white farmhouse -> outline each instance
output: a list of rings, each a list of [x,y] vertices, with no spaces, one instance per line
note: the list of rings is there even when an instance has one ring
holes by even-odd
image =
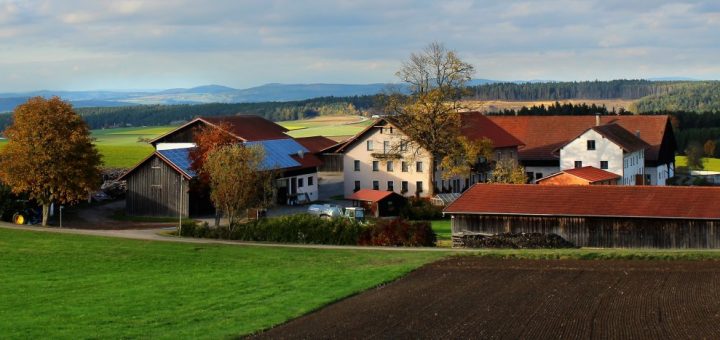
[[[560,148],[560,170],[579,168],[590,166],[611,172],[621,176],[620,184],[629,185],[644,184],[645,150],[650,146],[638,136],[626,130],[617,124],[608,124],[592,127]]]

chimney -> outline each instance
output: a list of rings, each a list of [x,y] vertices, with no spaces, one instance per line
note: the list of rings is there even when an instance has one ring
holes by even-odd
[[[596,126],[600,126],[600,115],[598,114],[596,114],[595,119],[596,117],[595,121],[597,122],[595,122]]]
[[[636,137],[640,138],[641,132],[640,134],[640,130],[636,130],[635,134],[636,136]]]

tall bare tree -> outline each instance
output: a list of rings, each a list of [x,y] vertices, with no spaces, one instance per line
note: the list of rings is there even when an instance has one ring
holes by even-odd
[[[408,96],[397,94],[389,97],[386,109],[393,119],[410,139],[409,144],[417,150],[423,149],[430,153],[429,192],[433,196],[435,188],[435,167],[436,161],[442,162],[453,151],[463,146],[459,140],[461,124],[460,113],[463,108],[461,100],[466,90],[466,83],[471,79],[475,68],[458,57],[455,51],[449,50],[441,43],[432,42],[421,53],[412,53],[407,61],[403,62],[401,69],[396,73],[397,77],[409,86],[410,92]],[[446,161],[447,166],[455,162]]]

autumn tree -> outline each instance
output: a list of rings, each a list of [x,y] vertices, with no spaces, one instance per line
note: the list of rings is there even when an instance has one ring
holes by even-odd
[[[42,225],[47,226],[50,205],[54,202],[61,204],[69,204],[77,202],[88,197],[89,192],[97,188],[101,179],[99,168],[101,161],[100,155],[94,145],[88,127],[81,117],[75,113],[71,105],[57,97],[49,99],[34,97],[14,109],[12,125],[7,128],[4,133],[9,142],[0,153],[0,180],[10,186],[15,193],[25,193],[31,199],[42,205]]]
[[[460,135],[461,121],[460,113],[462,109],[461,99],[466,90],[465,86],[474,72],[473,66],[460,59],[454,51],[446,49],[444,45],[436,42],[430,44],[421,53],[412,53],[409,59],[403,63],[396,76],[409,86],[410,95],[397,94],[387,97],[386,110],[409,138],[409,143],[418,153],[423,149],[429,153],[430,161],[430,195],[434,194],[435,173],[434,166],[436,160],[447,165],[454,164],[453,160],[446,160],[450,152],[462,147],[461,142],[457,139]]]
[[[693,142],[688,145],[685,151],[687,159],[687,165],[690,170],[702,170],[704,167],[704,163],[703,156],[704,152],[703,147],[699,142]]]
[[[705,156],[708,157],[713,157],[715,156],[716,148],[716,142],[712,140],[707,140],[704,145],[703,147]]]
[[[488,181],[490,183],[517,184],[525,184],[527,180],[524,168],[518,164],[518,162],[513,159],[507,158],[503,158],[499,160],[496,160],[496,164]]]
[[[446,155],[442,160],[440,164],[441,169],[443,169],[442,178],[446,180],[456,177],[465,178],[469,177],[473,172],[485,172],[490,170],[489,165],[492,160],[493,148],[493,144],[491,140],[487,138],[476,140],[471,140],[461,135],[457,140],[458,146],[448,151]]]
[[[189,155],[191,169],[195,171],[198,175],[200,183],[205,185],[209,184],[209,178],[203,168],[203,166],[210,152],[222,146],[239,143],[238,139],[226,131],[230,131],[230,125],[227,123],[221,123],[217,125],[206,125],[196,128],[193,139],[196,146],[190,150]]]
[[[262,171],[267,169],[263,169],[264,149],[260,146],[245,146],[240,144],[222,146],[210,152],[203,166],[209,178],[211,191],[211,198],[216,207],[222,211],[229,220],[229,229],[233,229],[238,218],[246,210],[253,207],[262,206],[266,201],[268,193],[268,183],[272,182],[272,171]]]

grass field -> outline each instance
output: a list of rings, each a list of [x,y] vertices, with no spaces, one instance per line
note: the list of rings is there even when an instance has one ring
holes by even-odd
[[[131,167],[149,155],[153,152],[153,147],[149,144],[139,141],[140,138],[154,138],[174,128],[174,126],[163,126],[161,127],[118,128],[114,129],[93,130],[92,134],[96,141],[97,147],[103,158],[106,167],[119,168],[124,168]]]
[[[720,171],[720,159],[716,158],[705,158],[704,170],[709,171]],[[687,156],[676,156],[675,160],[677,168],[683,167],[687,167]]]
[[[3,338],[215,338],[232,337],[263,329],[301,315],[344,297],[395,279],[423,264],[444,257],[446,253],[379,251],[324,250],[206,245],[142,241],[0,229],[0,332]]]
[[[432,228],[435,232],[438,240],[451,240],[452,233],[451,228],[451,220],[433,220],[431,222]]]
[[[277,123],[292,131],[287,134],[293,137],[325,136],[329,137],[340,136],[351,136],[356,134],[361,131],[372,123],[372,119],[363,120],[358,116],[334,116],[330,117],[319,117],[306,120],[284,121]]]

